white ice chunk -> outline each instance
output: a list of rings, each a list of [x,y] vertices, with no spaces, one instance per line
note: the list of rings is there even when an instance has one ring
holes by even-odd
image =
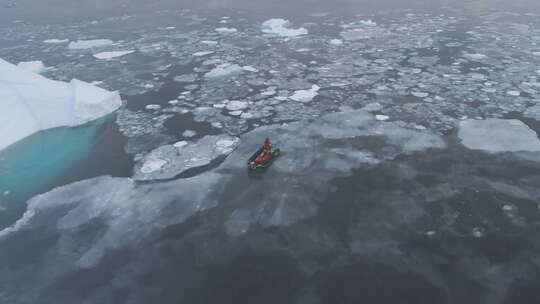
[[[210,71],[205,74],[206,79],[207,78],[214,78],[226,76],[244,71],[244,69],[238,65],[236,64],[225,63],[219,65]]]
[[[333,39],[329,41],[330,44],[335,45],[342,45],[343,43],[344,42],[340,39]]]
[[[233,33],[237,32],[237,29],[234,28],[220,27],[221,28],[217,28],[214,30],[220,33]]]
[[[179,149],[189,144],[188,143],[187,141],[180,141],[175,143],[174,142],[173,146],[178,149]]]
[[[150,105],[146,105],[145,108],[148,110],[160,110],[161,108],[161,106],[156,104],[148,104]]]
[[[228,102],[227,101],[226,109],[230,111],[236,111],[245,109],[248,105],[248,103],[244,101],[233,100]]]
[[[520,96],[521,92],[519,91],[512,90],[505,92],[508,94],[506,95],[513,96]]]
[[[241,68],[245,71],[252,72],[258,72],[258,69],[255,68],[251,66],[244,66]]]
[[[473,60],[481,60],[487,58],[487,56],[483,54],[477,53],[467,53],[463,55],[468,59]]]
[[[25,62],[21,62],[17,65],[18,67],[31,72],[40,74],[46,71],[47,69],[43,63],[42,61],[29,61]]]
[[[200,57],[212,54],[215,52],[211,51],[199,51],[201,52],[196,52],[192,54],[192,55],[196,57]]]
[[[2,106],[0,113],[0,120],[2,124],[0,131],[0,150],[33,133],[50,128],[65,126],[77,126],[104,116],[118,109],[121,105],[120,95],[116,92],[107,91],[85,82],[74,79],[69,83],[51,80],[32,72],[27,71],[0,59],[0,99]]]
[[[376,120],[383,121],[385,121],[389,119],[389,116],[385,115],[375,115]]]
[[[53,44],[65,43],[69,42],[69,39],[48,39],[43,41],[44,43]]]
[[[307,29],[303,28],[293,29],[288,27],[291,25],[289,21],[284,19],[278,18],[274,18],[266,21],[262,23],[262,29],[263,33],[273,35],[284,37],[296,37],[309,34],[308,33]]]
[[[71,42],[69,43],[68,48],[71,49],[77,50],[81,49],[85,49],[98,48],[108,46],[113,44],[113,41],[109,39],[96,39],[92,40],[82,40]]]
[[[193,137],[197,135],[197,132],[193,130],[185,130],[182,134],[183,137],[187,137],[188,138]]]
[[[429,96],[429,93],[424,92],[420,92],[414,91],[410,93],[412,94],[412,95],[419,98],[424,98]]]
[[[101,52],[93,55],[93,57],[97,58],[98,59],[104,59],[106,60],[114,58],[123,56],[129,54],[136,52],[133,50],[127,50],[125,51],[115,51]]]
[[[318,90],[319,92],[320,87],[316,85],[312,85],[312,88],[307,90],[301,90],[295,91],[291,97],[289,98],[291,99],[298,102],[307,103],[313,100],[314,97],[318,95]]]
[[[472,149],[484,150],[491,152],[500,152],[507,151],[511,152],[524,151],[540,151],[540,142],[536,133],[521,121],[513,119],[509,120],[492,118],[484,120],[467,120],[461,121],[458,135],[462,142],[467,148]]]

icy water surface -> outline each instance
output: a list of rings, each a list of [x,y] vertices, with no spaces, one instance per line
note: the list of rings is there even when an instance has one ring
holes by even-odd
[[[11,170],[5,180],[22,188],[17,202],[0,212],[6,227],[0,234],[0,303],[431,303],[539,303],[540,245],[537,237],[540,231],[540,6],[532,1],[429,2],[419,1],[260,2],[254,1],[196,2],[112,2],[96,7],[53,6],[65,19],[32,20],[41,10],[22,1],[2,20],[0,57],[14,63],[39,59],[49,68],[43,76],[64,81],[75,77],[121,93],[125,102],[111,122],[73,129],[50,130],[28,138],[14,147],[9,166],[21,166],[18,149],[25,151],[38,136],[50,138],[39,152],[28,156],[33,163],[54,164],[54,169]],[[246,170],[245,161],[267,136],[284,152],[269,170],[254,174]],[[72,43],[99,39],[111,39],[106,45],[74,50]],[[59,133],[71,144],[64,147],[68,156],[56,159]],[[31,179],[36,186],[25,188],[22,179]]]

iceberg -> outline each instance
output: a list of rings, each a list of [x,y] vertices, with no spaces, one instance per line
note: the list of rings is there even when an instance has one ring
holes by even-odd
[[[69,49],[77,50],[86,49],[96,48],[101,47],[108,46],[113,44],[113,41],[109,39],[95,39],[93,40],[82,40],[70,42],[68,46]]]
[[[470,149],[482,150],[490,152],[517,152],[521,151],[536,152],[540,152],[540,141],[537,136],[536,132],[531,129],[521,121],[514,119],[493,119],[482,120],[467,120],[461,121],[458,136],[461,140],[464,146]]]
[[[303,28],[293,29],[288,27],[290,26],[290,22],[287,20],[279,18],[273,18],[262,23],[262,29],[263,33],[273,35],[284,37],[296,37],[309,34],[308,33],[307,29]]]
[[[0,59],[0,97],[2,108],[0,112],[0,120],[3,124],[0,130],[0,150],[38,131],[63,126],[77,126],[104,116],[118,109],[121,105],[121,99],[118,93],[105,90],[85,82],[74,79],[69,83],[51,80],[32,72],[25,70],[6,61]]]

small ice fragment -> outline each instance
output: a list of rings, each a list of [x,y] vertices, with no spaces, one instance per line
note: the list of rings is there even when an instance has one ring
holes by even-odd
[[[519,96],[522,94],[518,91],[512,90],[511,91],[507,91],[507,95],[512,96]]]
[[[244,69],[238,65],[236,64],[225,63],[219,65],[212,70],[205,74],[206,79],[207,78],[213,78],[226,76],[231,74],[238,73],[244,71]]]
[[[487,58],[487,56],[483,54],[475,53],[468,53],[464,55],[467,58],[473,60],[481,60]]]
[[[184,137],[190,138],[193,137],[197,135],[197,132],[193,130],[185,130],[182,134],[183,138]]]
[[[201,52],[196,52],[192,54],[193,56],[198,57],[209,55],[215,53],[212,51],[199,51]]]
[[[240,117],[244,119],[249,119],[253,117],[253,114],[245,112],[241,114]]]
[[[207,40],[203,40],[202,42],[201,40],[201,43],[209,45],[215,45],[219,43],[216,41]]]
[[[512,205],[508,204],[504,204],[506,205],[503,205],[502,209],[505,211],[512,211],[514,209]]]
[[[118,57],[124,56],[131,53],[136,52],[133,50],[129,50],[125,51],[117,51],[103,52],[95,54],[92,56],[98,59],[104,59],[106,60]]]
[[[43,41],[44,43],[53,44],[65,43],[69,42],[69,39],[48,39]]]
[[[161,106],[156,104],[149,104],[148,106],[147,104],[145,108],[148,110],[160,110],[161,108]]]
[[[340,39],[331,39],[329,43],[333,45],[342,45],[343,43],[344,42]]]
[[[305,103],[312,101],[314,97],[318,95],[318,92],[320,88],[318,85],[312,85],[312,88],[307,90],[299,90],[294,92],[290,99],[300,102]]]
[[[234,28],[220,27],[221,28],[217,28],[214,30],[220,33],[233,33],[237,32],[237,29]]]
[[[484,236],[483,229],[482,229],[478,227],[474,227],[472,231],[472,235],[477,238],[480,238]]]
[[[369,20],[360,20],[359,23],[362,24],[366,26],[372,26],[372,27],[377,25],[377,23],[372,21],[373,20],[367,19]]]
[[[179,149],[180,148],[184,147],[184,146],[188,145],[188,142],[186,141],[179,141],[173,144],[174,147]]]
[[[81,49],[88,49],[101,47],[108,46],[113,44],[113,41],[109,39],[95,39],[93,40],[82,40],[71,42],[69,43],[68,48],[76,50]]]
[[[303,28],[293,29],[288,27],[290,26],[290,22],[287,20],[279,18],[274,18],[266,21],[262,24],[262,29],[263,33],[284,37],[296,37],[309,34],[308,33],[307,29]]]
[[[385,115],[377,115],[375,116],[376,120],[383,121],[385,121],[389,119],[389,116]]]
[[[436,231],[432,230],[428,231],[426,233],[427,236],[434,236],[436,233]]]
[[[169,104],[172,105],[177,105],[179,101],[175,99],[173,100],[168,101]]]
[[[251,66],[244,66],[241,68],[245,71],[252,72],[258,72],[258,69],[255,68]]]
[[[424,98],[430,95],[428,94],[430,93],[422,92],[418,92],[415,91],[411,92],[412,95],[419,98]]]
[[[243,112],[239,110],[237,111],[232,111],[228,113],[231,115],[236,116],[240,116]]]
[[[235,100],[231,100],[233,101],[229,101],[226,106],[227,110],[232,111],[242,110],[248,107],[248,103],[246,102]]]
[[[415,68],[413,70],[412,68],[412,73],[415,74],[421,73],[423,71],[421,69]]]

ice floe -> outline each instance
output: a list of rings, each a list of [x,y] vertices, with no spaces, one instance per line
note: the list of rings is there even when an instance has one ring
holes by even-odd
[[[121,100],[118,93],[107,91],[85,82],[74,79],[70,83],[50,80],[38,74],[20,68],[0,59],[0,98],[2,102],[2,111],[0,111],[0,120],[3,124],[0,133],[0,150],[33,133],[46,129],[63,126],[74,126],[83,124],[113,112],[121,106]]]
[[[465,120],[460,122],[458,135],[464,145],[470,149],[475,149],[493,152],[510,152],[527,151],[536,152],[540,151],[540,141],[536,133],[521,121],[513,119],[501,119],[491,118],[483,120]]]
[[[210,71],[205,74],[206,79],[207,78],[214,78],[226,76],[244,71],[244,69],[240,66],[236,64],[226,63],[224,63],[219,65]]]
[[[56,44],[65,43],[69,42],[69,39],[48,39],[43,41],[45,43],[52,44]]]
[[[195,142],[178,142],[173,145],[169,145],[161,146],[144,156],[141,162],[135,169],[134,178],[138,180],[146,180],[169,179],[179,175],[189,169],[206,165],[218,157],[231,153],[239,142],[238,138],[225,135],[208,135]]]
[[[303,28],[296,28],[298,29],[289,28],[292,24],[287,20],[279,18],[274,18],[263,22],[262,26],[262,30],[264,34],[274,35],[282,37],[296,37],[309,34],[308,33],[307,29]]]
[[[221,28],[217,28],[214,30],[220,33],[233,33],[237,32],[237,29],[235,28],[219,27]]]
[[[101,52],[93,55],[93,57],[97,58],[98,59],[110,59],[127,55],[136,52],[133,50],[127,50],[125,51],[115,51]]]
[[[312,85],[311,89],[305,90],[299,90],[294,92],[290,97],[290,99],[296,101],[300,102],[305,103],[312,101],[314,97],[316,97],[320,88],[318,85]]]
[[[83,40],[73,41],[69,43],[68,48],[71,49],[75,50],[86,49],[98,48],[112,45],[113,41],[109,39],[96,39],[92,40]]]

